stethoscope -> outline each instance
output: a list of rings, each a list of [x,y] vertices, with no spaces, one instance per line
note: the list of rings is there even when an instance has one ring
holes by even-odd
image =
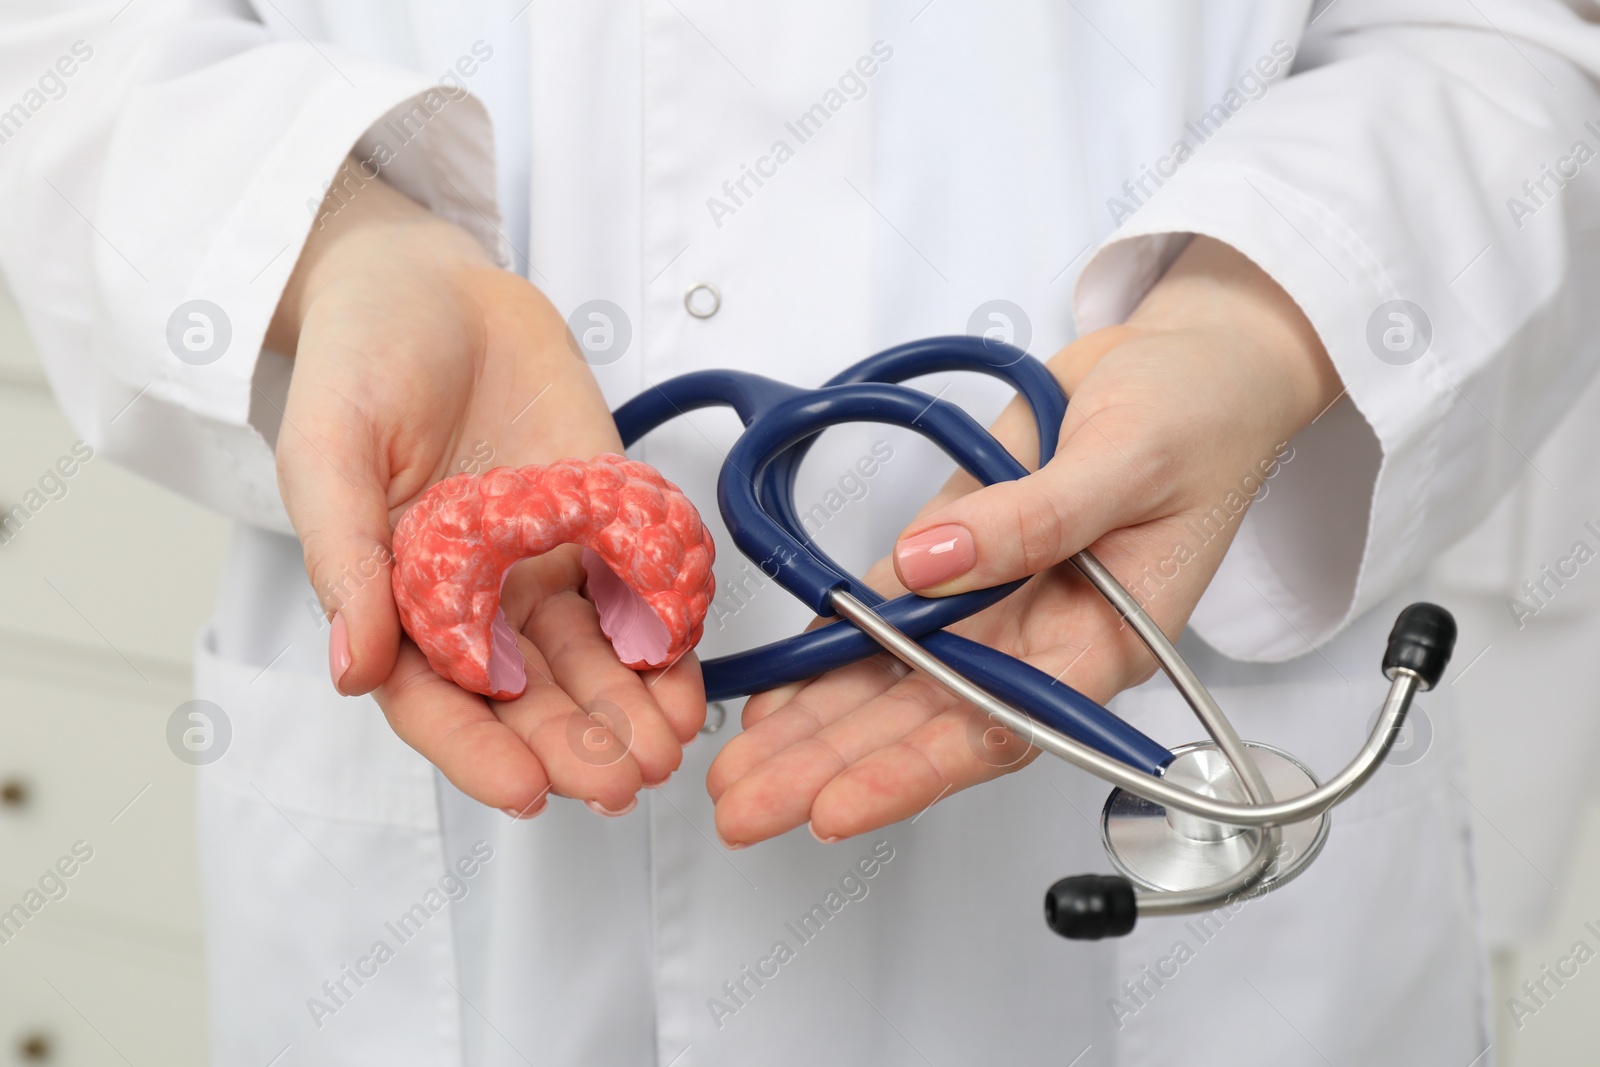
[[[1267,745],[1243,742],[1206,688],[1131,594],[1086,550],[1070,560],[1134,630],[1200,720],[1210,740],[1169,750],[1087,697],[1028,664],[943,629],[1005,598],[1026,580],[943,598],[907,594],[888,601],[838,565],[805,533],[792,492],[801,462],[821,430],[844,422],[874,422],[902,426],[926,437],[986,485],[1029,472],[960,407],[898,383],[920,376],[957,370],[987,374],[1009,383],[1031,405],[1043,464],[1054,455],[1068,399],[1043,364],[1020,350],[984,337],[929,338],[891,348],[851,366],[818,389],[802,389],[741,371],[695,371],[658,384],[617,409],[614,417],[626,446],[679,415],[708,406],[730,406],[745,425],[719,473],[718,507],[735,544],[751,562],[821,617],[839,616],[854,625],[826,626],[702,664],[708,701],[728,699],[806,679],[886,650],[1019,737],[1115,785],[1101,816],[1102,839],[1117,875],[1082,875],[1060,879],[1045,895],[1046,923],[1065,938],[1090,939],[1127,934],[1138,917],[1205,911],[1276,889],[1312,863],[1327,837],[1330,810],[1370,780],[1394,743],[1416,693],[1434,687],[1447,667],[1457,631],[1450,613],[1432,604],[1413,604],[1399,613],[1381,665],[1391,687],[1364,747],[1344,769],[1323,784],[1295,757]]]

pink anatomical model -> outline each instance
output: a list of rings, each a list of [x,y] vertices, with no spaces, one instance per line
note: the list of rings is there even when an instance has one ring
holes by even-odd
[[[569,543],[583,545],[588,594],[599,612],[600,624],[623,663],[638,670],[669,665],[697,644],[714,590],[714,545],[695,508],[679,489],[646,464],[605,453],[590,461],[567,459],[545,466],[493,469],[481,475],[458,474],[434,485],[404,514],[394,532],[393,587],[403,626],[436,671],[464,688],[495,699],[512,699],[526,688],[525,665],[500,607],[500,590],[512,564]]]

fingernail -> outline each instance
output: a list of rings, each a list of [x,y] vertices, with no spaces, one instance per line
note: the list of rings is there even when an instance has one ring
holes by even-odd
[[[522,810],[507,808],[501,809],[504,814],[513,819],[525,820],[534,818],[543,812],[547,806],[547,796],[541,798],[531,806]]]
[[[719,831],[715,831],[718,840],[725,849],[732,851],[740,850],[748,847],[748,844],[728,842]]]
[[[908,587],[915,590],[937,586],[969,571],[976,562],[975,546],[971,533],[964,527],[954,523],[931,528],[901,541],[896,548],[896,561],[900,576]]]
[[[808,823],[808,828],[813,837],[821,843],[826,844],[834,843],[842,839],[840,836],[823,836],[818,833],[813,825]]]
[[[341,613],[336,613],[332,622],[329,643],[329,663],[330,673],[336,690],[352,663],[347,625]]]
[[[599,815],[610,818],[616,818],[628,814],[636,808],[639,800],[635,795],[623,808],[616,810],[609,810],[593,800],[585,801],[587,807]]]

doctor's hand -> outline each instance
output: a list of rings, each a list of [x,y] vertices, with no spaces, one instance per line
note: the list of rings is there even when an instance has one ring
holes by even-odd
[[[429,486],[450,474],[622,451],[608,410],[586,363],[575,353],[562,317],[532,284],[490,262],[475,239],[379,181],[353,180],[359,191],[343,202],[330,196],[282,298],[266,342],[294,356],[294,366],[276,449],[281,495],[304,549],[308,575],[331,616],[330,671],[340,693],[374,693],[396,734],[440,768],[458,788],[483,803],[528,816],[542,810],[548,793],[581,799],[609,814],[632,808],[639,788],[665,780],[702,723],[705,708],[698,664],[690,655],[663,672],[640,675],[621,664],[580,591],[584,577],[576,546],[516,565],[502,589],[502,607],[527,663],[528,689],[512,701],[490,701],[437,675],[402,631],[392,594],[389,549],[394,522]]]
[[[1067,560],[1086,546],[1133,592],[1169,637],[1181,631],[1236,533],[1245,506],[1287,451],[1286,442],[1340,397],[1343,388],[1314,330],[1288,296],[1243,256],[1221,243],[1197,237],[1124,325],[1089,333],[1048,363],[1071,399],[1057,453],[1046,466],[1023,479],[986,488],[959,472],[901,535],[895,553],[867,576],[880,593],[944,596],[1036,575],[1009,598],[951,629],[1011,654],[1100,702],[1150,677],[1157,665],[1137,637]],[[859,834],[915,815],[946,795],[1024,766],[1038,753],[929,680],[882,654],[811,681],[753,697],[745,708],[743,733],[726,744],[707,775],[720,836],[735,846],[760,841],[806,823],[823,840]],[[1019,400],[991,428],[1012,453],[1031,466],[1039,449],[1030,411]],[[1204,542],[1193,532],[1204,524],[1219,532]]]

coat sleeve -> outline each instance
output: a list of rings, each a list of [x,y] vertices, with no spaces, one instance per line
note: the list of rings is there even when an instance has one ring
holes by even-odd
[[[1600,259],[1591,231],[1600,223],[1600,104],[1600,28],[1553,0],[1335,0],[1307,28],[1290,74],[1253,100],[1234,93],[1184,129],[1189,150],[1164,162],[1165,180],[1138,204],[1086,267],[1076,290],[1076,312],[1083,331],[1122,321],[1194,233],[1233,245],[1271,275],[1303,309],[1332,357],[1348,396],[1294,440],[1266,476],[1241,471],[1241,498],[1218,503],[1221,524],[1254,492],[1238,538],[1191,622],[1200,636],[1232,658],[1262,661],[1290,659],[1325,641],[1369,607],[1400,590],[1487,514],[1600,364]]]
[[[265,331],[332,179],[348,153],[436,213],[468,228],[503,262],[495,217],[492,151],[487,113],[466,91],[326,45],[268,30],[244,4],[218,0],[63,1],[19,6],[0,18],[0,195],[8,219],[0,231],[0,267],[24,314],[54,391],[78,432],[96,449],[152,479],[243,521],[282,531],[290,528],[277,492],[272,452],[290,361],[260,350]]]

